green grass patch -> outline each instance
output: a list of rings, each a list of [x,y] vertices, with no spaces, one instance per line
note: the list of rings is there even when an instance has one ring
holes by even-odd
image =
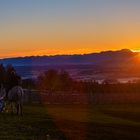
[[[46,108],[42,107],[44,106],[36,105],[27,105],[29,106],[24,106],[24,114],[21,118],[21,116],[12,115],[9,113],[4,113],[0,114],[0,139],[15,140],[46,140],[48,134],[52,139],[65,139],[65,137],[61,131],[57,128],[53,121],[48,114]]]

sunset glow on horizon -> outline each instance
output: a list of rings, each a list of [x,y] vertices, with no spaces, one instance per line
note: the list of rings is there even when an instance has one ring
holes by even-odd
[[[134,51],[140,50],[140,38],[140,19],[139,15],[140,11],[140,1],[136,0],[116,0],[118,1],[106,0],[64,0],[23,0],[17,1],[19,0],[0,0],[0,20],[1,18],[0,27],[0,58],[24,56],[41,55],[71,54],[80,54],[91,53],[109,50],[118,50],[122,49],[127,48]]]

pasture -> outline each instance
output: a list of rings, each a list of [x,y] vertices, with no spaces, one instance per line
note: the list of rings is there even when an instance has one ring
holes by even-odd
[[[28,105],[24,106],[24,114],[23,116],[19,116],[13,115],[10,113],[1,113],[0,116],[0,140],[46,140],[48,137],[48,140],[51,134],[52,139],[65,139],[65,138],[62,132],[59,131],[47,112],[46,108],[45,108],[40,105],[39,105],[31,104],[33,105]]]
[[[121,104],[99,105],[42,105],[33,104],[24,106],[24,117],[19,117],[6,113],[0,114],[0,139],[15,140],[48,140],[46,139],[55,140],[63,140],[67,139],[74,140],[114,140],[134,140],[140,139],[140,134],[139,136],[140,128],[140,104]]]

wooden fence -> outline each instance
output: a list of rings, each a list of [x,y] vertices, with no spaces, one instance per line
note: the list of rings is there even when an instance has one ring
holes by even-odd
[[[36,102],[37,103],[54,104],[99,104],[116,103],[140,103],[140,93],[87,93],[69,92],[60,92],[50,93],[47,91],[30,90],[24,89],[24,96],[23,101],[26,103]]]

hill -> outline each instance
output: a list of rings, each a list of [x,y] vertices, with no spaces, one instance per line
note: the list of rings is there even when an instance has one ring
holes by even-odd
[[[6,65],[8,64],[12,64],[15,66],[38,66],[43,65],[41,66],[48,65],[85,65],[111,65],[120,65],[124,64],[125,65],[126,63],[133,64],[134,58],[139,54],[135,52],[133,52],[127,49],[122,49],[124,50],[112,51],[106,51],[98,53],[85,54],[81,55],[64,55],[46,56],[38,56],[22,57],[12,58],[0,59],[0,63],[2,63]]]

